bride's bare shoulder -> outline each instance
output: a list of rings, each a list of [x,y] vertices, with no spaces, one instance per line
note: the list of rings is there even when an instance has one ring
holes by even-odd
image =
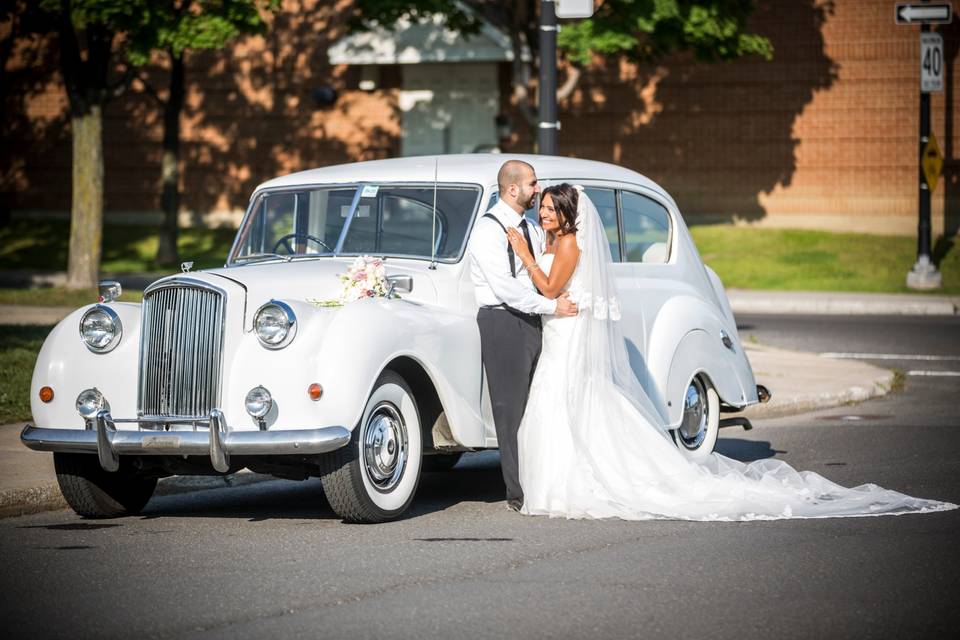
[[[579,253],[579,248],[577,243],[575,233],[568,233],[559,236],[556,241],[557,253],[564,252]]]

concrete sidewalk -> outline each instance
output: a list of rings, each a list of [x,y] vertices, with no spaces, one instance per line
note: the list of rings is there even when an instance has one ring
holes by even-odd
[[[767,386],[774,395],[769,403],[752,407],[744,414],[751,419],[776,417],[847,404],[887,393],[894,382],[894,372],[856,361],[824,358],[817,355],[748,344],[746,349],[758,382]],[[51,454],[29,450],[20,443],[19,435],[24,423],[0,425],[0,518],[67,507],[56,484]],[[181,476],[163,479],[158,488],[158,494],[210,489],[271,480],[272,477],[244,471],[227,476]]]

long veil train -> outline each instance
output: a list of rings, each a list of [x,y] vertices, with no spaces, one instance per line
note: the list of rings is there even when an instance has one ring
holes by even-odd
[[[612,273],[610,251],[599,214],[587,195],[581,191],[578,199],[577,242],[582,254],[569,286],[570,295],[584,310],[576,318],[548,319],[544,326],[544,350],[531,386],[530,398],[520,431],[521,478],[525,496],[524,513],[571,517],[615,517],[630,519],[751,520],[864,516],[939,511],[957,508],[953,504],[916,498],[871,484],[845,488],[812,471],[797,471],[783,461],[768,459],[745,464],[715,453],[702,463],[691,462],[675,447],[659,414],[633,372],[620,326],[619,304]]]

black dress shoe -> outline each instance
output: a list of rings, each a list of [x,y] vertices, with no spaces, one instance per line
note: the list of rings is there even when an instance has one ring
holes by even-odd
[[[507,508],[513,511],[520,512],[523,504],[522,500],[518,499],[507,499]]]

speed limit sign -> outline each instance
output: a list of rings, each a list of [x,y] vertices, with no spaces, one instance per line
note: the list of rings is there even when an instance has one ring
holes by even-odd
[[[920,33],[921,93],[943,92],[943,40],[939,34],[931,33]]]

